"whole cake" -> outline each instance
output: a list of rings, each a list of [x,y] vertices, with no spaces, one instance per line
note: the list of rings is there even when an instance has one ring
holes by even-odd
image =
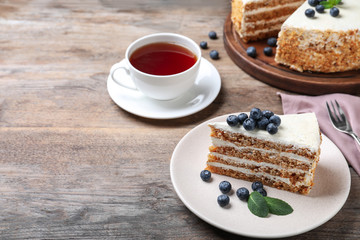
[[[232,0],[232,5],[231,18],[234,28],[244,42],[252,41],[266,38],[278,35],[277,47],[276,51],[275,60],[277,63],[285,65],[300,72],[307,71],[329,73],[360,69],[360,0],[343,0],[335,6],[339,14],[330,13],[332,9],[316,10],[318,6],[310,6],[309,2],[321,5],[319,0],[307,1],[303,0],[299,1],[281,0]],[[309,9],[314,14],[304,14]],[[330,0],[328,2],[324,1],[321,3],[330,3]]]
[[[282,26],[281,30],[278,37],[278,44],[276,52],[275,62],[288,66],[292,69],[299,71],[309,71],[329,73],[360,69],[360,0],[343,0],[342,4],[336,5],[340,12],[339,16],[334,17],[329,13],[331,9],[326,9],[324,13],[316,13],[314,17],[306,17],[304,13],[307,9],[311,8],[307,1],[289,17]]]
[[[305,1],[303,0],[232,0],[232,7],[231,18],[235,29],[244,42],[253,41],[264,38],[276,36],[285,20]]]
[[[276,134],[270,134],[266,131],[257,129],[251,131],[245,130],[243,126],[231,126],[226,122],[216,122],[209,124],[211,131],[212,146],[209,147],[210,152],[208,155],[207,165],[206,169],[214,173],[220,174],[249,181],[261,181],[263,184],[280,189],[303,194],[308,194],[313,186],[313,180],[316,167],[319,160],[321,139],[321,135],[317,119],[314,113],[306,113],[304,114],[280,115],[281,123]]]

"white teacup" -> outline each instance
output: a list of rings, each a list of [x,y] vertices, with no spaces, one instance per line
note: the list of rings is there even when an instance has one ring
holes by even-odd
[[[114,82],[133,91],[139,91],[151,98],[159,100],[169,100],[174,99],[184,94],[193,86],[198,75],[201,58],[201,51],[198,45],[194,41],[187,37],[178,34],[170,33],[158,33],[145,36],[131,43],[127,49],[125,55],[125,62],[124,66],[119,66],[111,70],[110,75]],[[154,75],[143,72],[135,68],[130,62],[130,58],[134,51],[146,45],[159,42],[165,42],[179,45],[188,49],[195,55],[197,59],[194,65],[182,72],[170,75]]]

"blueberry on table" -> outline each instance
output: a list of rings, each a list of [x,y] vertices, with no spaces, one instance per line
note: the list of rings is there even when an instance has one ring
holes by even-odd
[[[277,45],[277,39],[274,37],[270,37],[272,38],[268,38],[267,43],[269,46],[274,47]]]
[[[230,201],[230,200],[229,196],[228,196],[224,194],[220,195],[219,195],[217,199],[218,204],[222,207],[224,207],[228,205]]]
[[[200,47],[203,49],[207,49],[208,45],[207,47],[207,42],[205,41],[201,41],[200,43]]]
[[[217,39],[217,35],[215,31],[210,31],[208,35],[210,39]]]
[[[267,196],[267,194],[266,190],[262,188],[259,188],[255,190],[265,197]]]
[[[264,116],[259,120],[257,122],[257,127],[262,130],[266,130],[266,128],[269,123],[269,119]]]
[[[314,10],[309,8],[310,9],[306,9],[305,11],[305,15],[310,18],[313,18],[315,15],[315,11]]]
[[[209,54],[211,58],[215,60],[219,58],[219,54],[218,51],[214,50],[212,50],[212,52],[211,50]]]
[[[228,125],[232,127],[234,127],[238,126],[239,122],[240,122],[238,116],[234,115],[229,115],[226,120]]]
[[[263,186],[262,182],[258,181],[254,181],[256,182],[253,182],[251,187],[253,191],[256,191],[256,189],[263,188]]]
[[[335,7],[334,7],[330,9],[330,15],[334,17],[337,17],[339,14],[339,9]]]
[[[270,117],[274,115],[274,113],[272,111],[268,110],[263,110],[262,112],[263,116],[269,119]]]
[[[275,115],[271,116],[269,119],[269,123],[272,123],[276,125],[277,127],[280,126],[281,122],[281,118],[279,116]]]
[[[248,189],[244,187],[240,187],[242,188],[239,188],[236,192],[237,197],[241,200],[243,201],[247,201],[249,197],[250,194]]]
[[[251,118],[247,118],[243,123],[243,127],[248,131],[251,131],[255,129],[256,127],[256,122],[255,120]]]
[[[247,48],[246,52],[248,56],[255,58],[257,54],[256,52],[256,48],[252,46],[251,46]]]
[[[308,3],[309,5],[314,7],[318,5],[319,4],[319,0],[308,0]]]
[[[273,52],[271,47],[265,47],[263,51],[266,56],[272,56]]]
[[[241,113],[238,115],[239,121],[239,123],[242,124],[243,124],[243,123],[248,117],[249,116],[245,113]]]
[[[252,108],[250,112],[250,118],[254,119],[255,120],[259,120],[262,116],[262,111],[258,108]]]
[[[200,174],[201,179],[206,182],[210,180],[211,178],[211,172],[207,170],[202,170]]]
[[[324,13],[325,9],[325,7],[324,6],[319,4],[320,5],[316,5],[315,10],[319,13]]]
[[[229,193],[232,187],[230,183],[231,182],[226,181],[222,181],[221,183],[220,181],[219,187],[220,191],[224,194]]]
[[[273,123],[269,123],[266,127],[267,132],[272,135],[277,133],[278,131],[278,127]]]

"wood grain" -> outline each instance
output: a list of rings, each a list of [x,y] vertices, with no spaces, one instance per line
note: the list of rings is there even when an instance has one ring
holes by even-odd
[[[269,108],[276,112],[282,114],[281,100],[276,94],[279,90],[250,76],[237,66],[227,54],[223,44],[223,27],[230,8],[230,2],[225,0],[193,1],[86,0],[82,1],[68,0],[20,0],[0,1],[0,213],[0,239],[247,239],[220,230],[204,222],[187,209],[176,194],[171,184],[169,168],[171,155],[176,145],[183,136],[194,127],[211,118],[232,112],[247,111],[253,107]],[[222,77],[222,88],[220,94],[210,106],[200,112],[187,117],[171,120],[153,120],[134,116],[115,105],[107,93],[106,80],[111,66],[122,59],[129,44],[140,36],[157,32],[175,32],[191,37],[195,42],[208,41],[209,49],[203,51],[203,56],[214,64]],[[328,222],[314,230],[289,239],[360,239],[360,180],[351,167],[352,185],[349,198],[342,210]],[[212,48],[219,51],[220,59],[216,61],[210,60],[209,53]],[[218,35],[218,40],[210,40],[207,35],[210,30],[215,30]]]

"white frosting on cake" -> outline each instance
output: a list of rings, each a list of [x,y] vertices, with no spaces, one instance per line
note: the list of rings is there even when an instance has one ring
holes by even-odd
[[[309,5],[307,1],[294,12],[284,23],[282,27],[291,27],[300,28],[306,30],[320,30],[345,31],[355,29],[360,29],[360,0],[343,0],[340,4],[336,5],[340,12],[339,17],[332,17],[330,14],[330,9],[325,9],[325,13],[319,13],[315,11],[315,18],[310,18],[305,16],[305,10],[309,8],[316,10],[315,8]],[[245,2],[256,1],[254,0],[250,0],[248,1],[243,1]]]
[[[278,115],[281,119],[281,123],[276,134],[272,135],[266,131],[257,129],[250,131],[245,130],[244,127],[231,127],[225,122],[219,122],[211,123],[208,125],[213,125],[214,127],[227,132],[240,133],[246,136],[281,144],[292,145],[296,148],[307,148],[316,153],[319,148],[321,141],[319,131],[319,127],[317,119],[314,113],[303,113],[305,114],[300,114]]]

